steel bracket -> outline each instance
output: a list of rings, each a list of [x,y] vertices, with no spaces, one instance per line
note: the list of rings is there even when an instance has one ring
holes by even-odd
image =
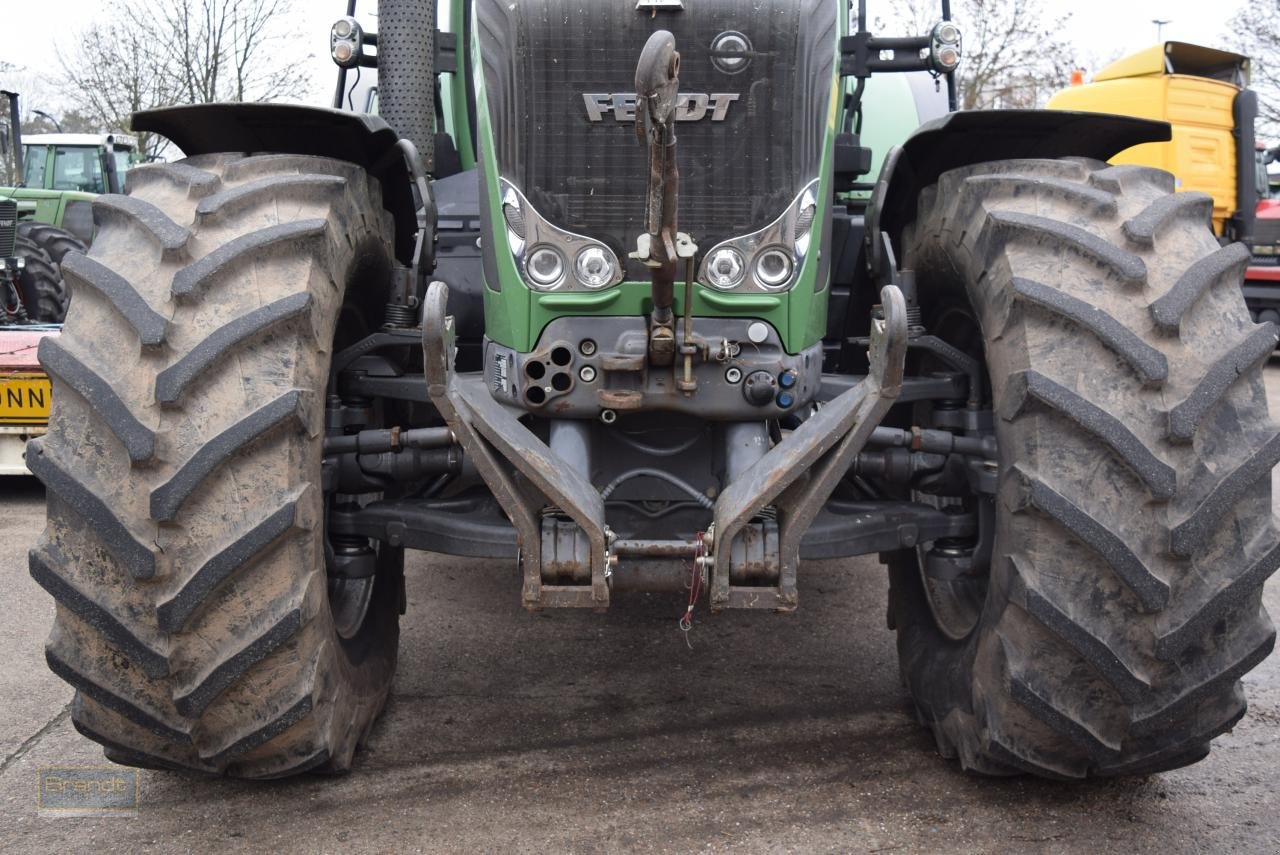
[[[517,531],[523,577],[522,599],[526,607],[564,606],[605,608],[610,598],[606,575],[608,563],[604,502],[593,486],[519,421],[517,415],[493,399],[482,377],[457,374],[452,366],[455,347],[453,318],[447,314],[448,287],[442,282],[432,282],[425,295],[422,340],[429,395]],[[590,585],[544,585],[542,577],[543,515],[552,508],[578,525],[588,541]]]
[[[905,299],[896,285],[882,288],[880,317],[873,317],[869,345],[870,370],[867,377],[823,406],[726,488],[716,502],[711,557],[732,555],[734,541],[748,524],[772,507],[779,525],[780,567],[778,585],[769,587],[736,586],[730,578],[730,561],[715,560],[709,599],[713,610],[728,608],[768,608],[789,612],[798,606],[796,579],[802,537],[876,427],[900,394],[908,336]]]

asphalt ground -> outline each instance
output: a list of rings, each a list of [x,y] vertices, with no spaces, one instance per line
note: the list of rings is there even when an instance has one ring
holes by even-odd
[[[619,595],[607,614],[564,611],[529,615],[521,609],[515,568],[410,552],[407,614],[393,699],[351,775],[255,784],[142,771],[137,815],[88,818],[40,815],[35,800],[39,767],[104,765],[99,748],[77,734],[69,721],[70,689],[43,664],[42,644],[54,616],[52,600],[27,576],[25,554],[43,525],[44,493],[31,478],[0,481],[0,849],[7,852],[267,850],[281,852],[463,851],[1008,852],[1280,852],[1280,657],[1273,656],[1244,678],[1251,710],[1234,731],[1216,740],[1211,758],[1188,768],[1152,777],[1072,784],[972,777],[941,758],[909,712],[898,676],[893,636],[885,629],[886,577],[875,558],[813,563],[801,570],[801,609],[790,617],[761,613],[699,614],[688,642],[675,624],[684,607],[677,596]],[[1273,410],[1280,415],[1280,369],[1274,362],[1267,375]],[[1269,582],[1265,602],[1280,616],[1280,575]]]

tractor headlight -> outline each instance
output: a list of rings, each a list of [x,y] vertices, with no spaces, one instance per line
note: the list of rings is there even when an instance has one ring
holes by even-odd
[[[706,261],[706,273],[708,280],[715,288],[723,290],[730,290],[743,283],[746,266],[740,253],[731,247],[722,247],[713,251]]]
[[[781,249],[776,247],[767,249],[758,255],[755,262],[755,277],[760,284],[767,288],[777,288],[787,284],[791,277],[794,265],[790,255]]]
[[[597,291],[617,285],[623,280],[623,268],[613,250],[595,238],[570,232],[548,221],[510,181],[500,177],[498,181],[507,247],[525,285],[537,291],[565,291],[570,292]]]
[[[564,258],[556,249],[545,245],[534,248],[527,258],[526,265],[526,272],[533,286],[542,290],[552,290],[559,286],[564,278],[565,266]]]
[[[331,29],[331,56],[336,64],[341,67],[348,68],[356,67],[359,63],[362,55],[364,36],[362,29],[354,18],[344,17],[335,22]]]
[[[613,256],[605,247],[598,245],[592,245],[578,252],[575,267],[578,281],[583,285],[592,289],[598,289],[611,285],[617,272]]]
[[[930,54],[930,63],[936,73],[949,73],[954,71],[959,65],[962,55],[962,33],[960,29],[953,21],[942,21],[935,25],[931,33]]]
[[[818,196],[820,180],[815,178],[808,182],[785,209],[768,225],[751,233],[730,238],[714,246],[703,258],[698,278],[703,285],[725,291],[734,290],[741,292],[778,292],[794,286],[810,258],[817,250],[814,231],[822,222]]]
[[[948,21],[942,21],[937,24],[934,29],[933,38],[942,44],[957,45],[961,43],[961,32],[958,26],[954,22]]]

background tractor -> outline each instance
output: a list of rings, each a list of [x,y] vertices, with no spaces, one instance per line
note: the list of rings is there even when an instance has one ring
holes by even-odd
[[[137,157],[136,140],[121,134],[44,134],[23,136],[18,93],[2,92],[9,100],[9,123],[3,138],[5,159],[10,165],[12,186],[0,186],[0,196],[16,202],[18,215],[17,252],[25,261],[20,283],[28,319],[40,323],[61,323],[71,296],[62,278],[61,263],[69,251],[86,252],[93,239],[94,227],[91,202],[99,193],[122,193],[125,174]]]
[[[28,465],[49,489],[48,529],[30,554],[30,573],[59,603],[46,660],[77,692],[72,721],[119,763],[257,778],[347,768],[389,696],[402,614],[406,548],[479,558],[514,568],[512,591],[528,609],[607,608],[633,591],[668,592],[683,630],[705,609],[796,610],[807,560],[879,553],[890,577],[888,613],[912,705],[942,752],[974,772],[1072,778],[1150,773],[1195,762],[1246,710],[1239,678],[1271,652],[1275,632],[1260,603],[1261,586],[1280,560],[1268,475],[1280,452],[1260,373],[1278,331],[1250,319],[1238,286],[1248,252],[1217,241],[1209,196],[1177,192],[1167,171],[1105,162],[1133,146],[1169,140],[1168,123],[1065,111],[952,112],[963,37],[947,13],[925,35],[890,39],[867,32],[865,5],[823,0],[589,3],[564,0],[380,1],[377,34],[363,31],[351,2],[328,44],[341,71],[334,106],[349,106],[346,70],[376,68],[379,115],[266,104],[184,105],[135,115],[133,128],[168,136],[187,158],[133,169],[127,194],[97,197],[93,248],[63,262],[78,291],[62,336],[39,346],[55,395],[48,435],[29,446]],[[916,129],[929,100],[878,113],[877,87],[897,73],[925,74],[948,109]]]

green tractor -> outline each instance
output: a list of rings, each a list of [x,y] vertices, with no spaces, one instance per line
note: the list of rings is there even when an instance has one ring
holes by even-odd
[[[10,300],[15,300],[6,315],[11,321],[25,318],[28,323],[57,324],[64,319],[71,295],[62,277],[61,266],[68,252],[86,253],[94,234],[92,200],[102,193],[123,193],[126,172],[138,157],[136,140],[121,134],[22,134],[18,92],[0,92],[8,98],[10,120],[2,147],[11,167],[14,186],[0,188],[0,198],[15,203],[17,211],[16,254],[24,262]]]
[[[1260,369],[1278,339],[1275,325],[1252,323],[1238,287],[1247,252],[1214,239],[1207,196],[1177,193],[1167,172],[1104,162],[1130,146],[1169,138],[1167,123],[1064,111],[953,112],[962,35],[947,14],[923,37],[878,37],[845,0],[644,0],[594,4],[567,0],[380,0],[377,35],[362,30],[353,1],[331,31],[330,52],[343,69],[376,69],[379,116],[265,103],[180,106],[137,114],[133,127],[169,137],[187,159],[135,167],[126,194],[97,197],[93,248],[64,266],[78,293],[62,335],[39,350],[56,392],[47,436],[30,444],[27,465],[48,487],[48,529],[30,554],[30,573],[59,603],[46,660],[76,690],[73,723],[117,762],[257,779],[348,768],[388,698],[396,663],[407,548],[478,558],[518,569],[512,591],[529,609],[606,608],[632,591],[669,592],[674,627],[729,608],[786,613],[799,607],[806,560],[876,554],[885,562],[905,688],[942,754],[977,772],[1066,778],[1145,774],[1194,762],[1246,712],[1240,680],[1275,644],[1260,589],[1280,560],[1268,475],[1280,452]],[[952,107],[916,129],[928,106],[914,87]],[[334,106],[351,106],[344,70]]]

